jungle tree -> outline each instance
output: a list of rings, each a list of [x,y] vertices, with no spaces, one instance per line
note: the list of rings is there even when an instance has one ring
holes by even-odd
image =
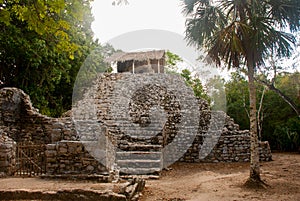
[[[35,107],[39,109],[41,113],[53,116],[58,116],[71,107],[71,101],[73,84],[80,66],[86,57],[93,49],[100,45],[93,40],[93,33],[91,28],[91,24],[93,20],[90,4],[91,0],[54,0],[44,1],[36,0],[32,1],[18,0],[0,0],[0,87],[16,87],[20,88],[30,95],[32,101]]]
[[[222,61],[226,63],[229,68],[233,67],[238,68],[242,66],[247,66],[248,85],[250,97],[250,135],[251,139],[250,176],[246,183],[262,184],[260,176],[257,128],[256,91],[254,81],[254,77],[255,71],[259,68],[263,68],[265,59],[270,54],[277,54],[278,57],[287,57],[291,55],[295,38],[292,34],[287,32],[288,30],[292,32],[299,30],[300,26],[300,4],[299,0],[222,0],[218,1],[204,0],[183,0],[183,12],[187,18],[186,21],[186,37],[190,44],[206,50],[210,59],[220,66]]]

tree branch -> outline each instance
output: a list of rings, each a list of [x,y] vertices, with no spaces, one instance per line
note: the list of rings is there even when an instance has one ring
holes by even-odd
[[[298,108],[298,107],[292,99],[291,99],[278,89],[275,87],[273,83],[271,83],[271,84],[266,81],[260,80],[256,78],[255,79],[256,81],[266,86],[267,88],[268,86],[268,89],[273,91],[281,97],[285,102],[289,104],[291,108],[295,111],[298,117],[300,118],[300,108]]]
[[[262,128],[263,118],[263,110],[262,112],[263,105],[263,101],[266,89],[266,87],[264,87],[261,97],[259,105],[259,108],[257,112],[258,129],[258,135],[260,141],[261,139]]]

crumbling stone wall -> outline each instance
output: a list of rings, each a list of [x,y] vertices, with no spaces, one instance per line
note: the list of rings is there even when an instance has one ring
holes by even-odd
[[[12,140],[10,144],[14,144],[28,142],[36,144],[46,144],[47,146],[46,154],[47,158],[47,172],[50,174],[61,174],[73,172],[71,174],[97,173],[100,174],[107,171],[104,166],[91,156],[79,140],[73,121],[71,117],[59,118],[52,118],[42,115],[34,108],[32,106],[29,96],[19,89],[15,88],[2,88],[0,91],[0,135],[2,136],[7,135],[7,138]],[[7,141],[3,142],[0,139],[0,147],[8,147]],[[10,150],[4,150],[0,150],[0,154],[5,155]],[[10,160],[13,165],[15,160]],[[11,173],[14,168],[10,168]]]
[[[51,142],[52,123],[52,119],[48,117],[42,115],[37,112],[37,110],[32,107],[29,97],[22,90],[14,88],[5,88],[0,90],[0,105],[1,109],[0,116],[0,128],[11,138],[16,142],[23,141],[29,141],[37,143],[47,143]]]
[[[214,147],[210,153],[204,158],[202,158],[200,152],[199,148],[199,144],[203,144],[203,138],[206,137],[212,138],[214,136],[206,136],[204,132],[197,137],[201,139],[194,142],[187,152],[180,160],[188,162],[246,162],[250,161],[250,134],[248,130],[239,130],[239,125],[234,123],[234,120],[225,114],[224,113],[225,117],[226,115],[223,130],[222,128],[221,134],[218,138],[218,143]],[[272,160],[272,156],[268,141],[259,142],[259,146],[260,160],[263,161],[268,161]],[[205,147],[202,146],[201,149],[205,152]]]
[[[193,108],[194,102],[188,102],[192,99],[191,92],[176,84],[184,81],[179,77],[172,77],[166,74],[138,74],[134,75],[124,73],[122,74],[99,74],[89,90],[84,93],[84,100],[79,100],[71,113],[73,117],[52,118],[39,114],[37,110],[32,107],[29,97],[22,90],[14,88],[4,88],[0,90],[0,131],[17,143],[27,141],[39,144],[46,144],[47,170],[49,174],[63,174],[67,173],[78,174],[106,173],[108,171],[102,164],[106,163],[106,167],[113,167],[116,160],[115,156],[118,148],[124,151],[135,150],[136,146],[141,150],[145,149],[164,152],[163,160],[178,158],[176,150],[183,151],[180,161],[191,162],[220,162],[249,161],[250,153],[250,136],[247,130],[241,131],[231,118],[224,113],[210,110],[206,102],[198,99],[197,108]],[[267,142],[260,142],[260,159],[264,161],[271,160],[270,148]],[[220,121],[219,117],[224,117],[224,122],[222,128],[211,128],[216,122]],[[176,141],[177,145],[174,150],[164,151],[169,144]],[[106,158],[101,161],[94,152],[100,153],[101,157]],[[186,116],[193,117],[198,114],[197,118],[185,119]],[[124,92],[123,86],[130,90]],[[138,129],[131,129],[138,125]],[[202,154],[211,150],[208,154]],[[135,78],[137,82],[132,82]],[[172,88],[168,82],[172,83]],[[149,125],[151,129],[146,129]],[[4,142],[0,142],[1,147]],[[205,144],[206,140],[210,142]],[[191,132],[196,129],[195,133]]]
[[[78,174],[78,173],[83,174],[97,174],[107,172],[107,169],[90,155],[90,154],[85,148],[83,143],[78,141],[60,141],[55,144],[48,144],[46,148],[47,150],[46,154],[47,158],[47,174],[51,175]]]
[[[1,132],[1,129],[0,132],[0,178],[2,174],[9,175],[11,175],[13,170],[15,169],[16,161],[15,162],[16,148],[16,143],[11,139],[4,134],[6,133]]]

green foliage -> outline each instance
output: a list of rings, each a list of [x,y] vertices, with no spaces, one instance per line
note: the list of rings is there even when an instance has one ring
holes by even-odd
[[[193,90],[194,94],[197,98],[201,98],[206,100],[210,103],[210,99],[199,78],[195,78],[193,77],[191,72],[187,69],[184,69],[180,74],[184,79],[187,86],[190,86]],[[183,59],[179,56],[178,55],[173,53],[168,50],[167,52],[166,50],[166,73],[172,73],[177,74],[178,72],[178,67],[177,69],[178,62],[183,62]]]
[[[272,141],[272,146],[278,150],[287,151],[299,151],[300,145],[300,122],[299,118],[290,118],[287,122],[281,125],[276,126],[272,136],[269,136]]]
[[[203,86],[199,78],[193,78],[190,71],[187,69],[183,69],[181,75],[185,80],[186,85],[191,87],[193,90],[194,94],[197,98],[201,98],[207,100],[209,103],[210,101],[210,99],[206,92],[206,91]]]
[[[183,61],[183,59],[178,55],[169,51],[168,49],[166,52],[166,72],[169,73],[176,73],[178,69],[177,68],[178,63]]]
[[[231,117],[235,119],[235,122],[239,124],[241,129],[249,129],[249,100],[248,83],[243,76],[236,72],[231,73],[231,79],[225,84],[225,88],[227,104],[227,112]]]
[[[264,121],[263,128],[263,138],[271,142],[271,147],[275,149],[292,151],[296,151],[300,146],[299,140],[300,130],[300,120],[296,113],[291,108],[285,101],[272,91],[268,91],[265,98],[264,105],[267,116]],[[298,108],[300,107],[299,95],[300,83],[300,75],[298,71],[294,73],[283,73],[278,76],[275,81],[276,87],[282,91],[286,95],[290,98],[297,104]]]
[[[291,151],[297,151],[300,146],[299,138],[300,132],[300,120],[290,106],[277,94],[272,91],[266,91],[263,101],[262,110],[263,121],[262,128],[262,140],[269,140],[272,149]],[[249,119],[248,115],[249,111],[249,94],[247,86],[248,84],[244,77],[237,73],[232,73],[231,78],[225,85],[226,89],[227,109],[227,113],[239,124],[241,129],[249,129]],[[300,75],[298,71],[294,73],[284,73],[278,76],[275,81],[276,85],[283,93],[287,95],[300,106],[299,95],[300,83]],[[257,98],[260,99],[263,87],[257,84]]]
[[[47,1],[39,0],[34,1],[14,0],[5,0],[0,2],[0,7],[1,11],[0,18],[0,87],[8,86],[21,88],[30,95],[34,106],[38,108],[41,113],[52,116],[58,116],[62,113],[71,108],[73,86],[78,72],[83,62],[93,49],[102,48],[98,42],[93,40],[93,34],[91,28],[91,23],[93,19],[90,6],[90,0],[51,0]],[[103,55],[99,53],[99,57],[95,62],[94,66],[102,62]]]
[[[53,47],[56,51],[63,52],[67,53],[70,58],[74,57],[74,53],[78,48],[76,43],[72,42],[68,32],[73,28],[69,20],[71,19],[74,21],[81,22],[84,20],[83,17],[84,8],[89,5],[89,1],[85,0],[78,1],[74,0],[56,0],[46,1],[38,0],[34,1],[14,0],[5,0],[0,4],[1,12],[0,19],[0,23],[4,24],[8,27],[13,27],[16,29],[25,29],[29,32],[32,32],[39,36],[43,37],[47,37],[47,42],[56,43]]]

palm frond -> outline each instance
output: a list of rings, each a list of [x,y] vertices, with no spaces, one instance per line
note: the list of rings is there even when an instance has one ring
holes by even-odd
[[[182,12],[185,16],[191,15],[195,12],[196,8],[198,8],[202,6],[203,7],[207,6],[208,4],[209,6],[209,0],[182,0],[183,9]]]
[[[260,16],[255,18],[257,19],[252,19],[250,25],[253,29],[252,36],[248,39],[252,41],[251,43],[251,48],[256,62],[254,62],[258,65],[264,64],[264,59],[266,58],[275,51],[278,55],[276,56],[283,57],[287,57],[291,56],[292,48],[293,50],[293,45],[296,41],[293,35],[282,31],[278,31],[276,28],[275,23],[273,19],[268,17]]]
[[[289,27],[292,31],[300,29],[300,13],[299,0],[220,0],[217,5],[203,4],[208,1],[192,0],[183,0],[186,4],[186,9],[193,14],[186,21],[186,38],[190,44],[195,45],[199,48],[205,48],[210,58],[219,65],[223,59],[229,66],[238,67],[241,61],[247,62],[251,59],[251,63],[257,66],[264,64],[264,59],[275,52],[280,57],[287,57],[291,56],[293,46],[296,41],[292,34],[284,32],[281,28]]]
[[[281,28],[288,28],[292,31],[298,31],[300,28],[300,22],[299,18],[300,14],[300,1],[298,0],[268,0],[270,1],[266,1],[269,8],[269,16],[273,19],[277,21]]]
[[[187,38],[189,44],[192,45],[196,45],[196,46],[200,44],[206,46],[210,39],[216,32],[224,27],[225,23],[227,23],[226,19],[222,12],[216,7],[212,6],[206,6],[208,7],[198,8],[196,17],[187,19],[186,22],[186,40]]]
[[[220,64],[221,60],[225,61],[228,65],[228,69],[231,66],[238,67],[242,58],[245,57],[246,53],[246,47],[244,43],[243,38],[248,37],[244,35],[247,34],[248,36],[248,33],[245,28],[241,28],[246,26],[243,23],[239,22],[234,22],[229,25],[223,29],[219,31],[219,33],[210,41],[211,45],[210,49],[208,52],[209,56],[218,64]]]

